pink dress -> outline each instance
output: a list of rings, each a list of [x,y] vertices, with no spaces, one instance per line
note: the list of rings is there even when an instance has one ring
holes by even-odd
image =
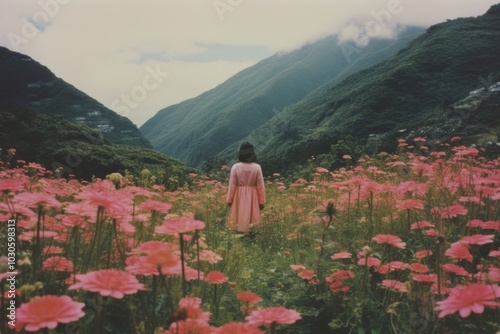
[[[242,232],[248,232],[249,226],[260,223],[261,219],[261,212],[258,204],[265,204],[265,189],[261,166],[255,163],[250,163],[240,162],[233,165],[231,170],[229,184],[227,199],[227,203],[232,203],[228,217],[227,224],[228,228]]]

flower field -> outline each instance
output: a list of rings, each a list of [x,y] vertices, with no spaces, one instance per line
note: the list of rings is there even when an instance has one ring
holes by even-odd
[[[320,166],[311,166],[303,178],[287,179],[276,174],[266,180],[266,206],[263,212],[263,222],[247,236],[225,229],[228,169],[225,165],[213,176],[191,174],[191,183],[175,190],[154,184],[154,180],[129,175],[91,182],[59,178],[35,163],[4,163],[0,171],[0,231],[3,238],[8,235],[8,220],[16,221],[16,296],[15,329],[9,326],[8,268],[6,246],[0,251],[1,311],[0,332],[79,333],[160,333],[171,334],[220,333],[496,333],[500,328],[500,159],[485,159],[477,148],[461,146],[458,138],[431,152],[424,146],[425,138],[416,138],[410,143],[400,139],[399,153],[360,157],[355,165],[345,152],[346,167],[332,171]]]

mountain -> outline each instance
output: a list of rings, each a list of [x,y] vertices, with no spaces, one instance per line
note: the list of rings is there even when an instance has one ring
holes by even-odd
[[[396,40],[380,39],[372,39],[366,47],[339,45],[337,36],[332,36],[304,46],[297,50],[282,54],[276,54],[238,73],[215,88],[191,99],[161,110],[139,129],[149,139],[156,149],[182,160],[192,166],[197,166],[203,161],[217,154],[233,143],[239,141],[253,130],[282,112],[283,108],[298,102],[316,90],[333,86],[350,75],[375,63],[396,52],[408,44],[413,38],[422,33],[423,29],[411,27],[404,30]]]
[[[107,140],[112,143],[152,148],[151,143],[143,136],[135,125],[127,118],[119,115],[56,76],[46,67],[40,64],[28,56],[0,47],[0,108],[27,109],[51,116],[58,115],[69,121],[85,125],[91,128],[98,129]]]
[[[312,95],[287,108],[244,138],[255,145],[264,168],[267,172],[281,171],[304,162],[313,156],[330,155],[327,167],[338,165],[343,154],[360,155],[370,149],[374,142],[377,150],[394,150],[397,137],[412,137],[416,129],[421,129],[430,124],[429,131],[424,134],[430,138],[447,139],[441,135],[445,123],[433,124],[438,121],[442,123],[461,116],[459,112],[455,112],[454,104],[468,96],[469,92],[500,80],[500,4],[492,7],[482,16],[451,20],[432,26],[422,35],[411,42],[409,46],[379,63],[352,75],[328,90]],[[233,159],[237,145],[232,145],[213,159],[219,163]],[[461,121],[469,128],[476,124],[480,127],[488,126],[481,117],[472,116]],[[498,123],[499,108],[493,104],[487,115]],[[500,134],[498,130],[493,136],[498,140]]]
[[[72,174],[81,179],[90,180],[94,177],[103,178],[112,173],[119,172],[123,175],[128,171],[135,176],[144,176],[141,172],[146,168],[157,177],[156,181],[167,185],[172,189],[188,180],[188,174],[194,170],[187,167],[182,163],[159,152],[143,147],[112,144],[101,136],[100,131],[66,120],[61,116],[50,116],[24,109],[14,109],[0,108],[0,153],[12,148],[16,149],[15,159],[39,163],[46,168],[53,171],[60,169],[61,176]]]

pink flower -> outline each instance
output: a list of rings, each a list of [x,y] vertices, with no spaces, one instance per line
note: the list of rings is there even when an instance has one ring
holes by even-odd
[[[149,200],[144,202],[139,205],[140,209],[148,211],[157,211],[161,213],[167,213],[172,207],[172,205],[168,203],[163,202],[154,200]]]
[[[200,259],[200,261],[205,261],[211,264],[215,264],[224,259],[221,256],[210,250],[202,250],[199,255]]]
[[[328,169],[327,169],[323,167],[317,167],[316,170],[317,173],[327,173],[329,172]]]
[[[435,237],[439,234],[438,233],[435,229],[429,229],[424,231],[425,235],[433,237]]]
[[[54,256],[46,259],[43,263],[42,268],[45,269],[56,271],[71,272],[73,271],[73,264],[71,261],[64,257],[60,256]]]
[[[428,265],[427,267],[426,265],[419,263],[412,263],[409,267],[410,270],[416,272],[421,273],[425,273],[429,271]]]
[[[500,282],[500,268],[492,267],[490,267],[488,271],[488,278],[492,283],[496,283]]]
[[[173,218],[166,221],[161,225],[155,228],[155,232],[159,234],[172,234],[185,233],[197,230],[201,230],[205,227],[205,223],[202,221],[196,220],[189,218],[180,217],[176,218]]]
[[[65,295],[62,296],[46,295],[45,296],[32,298],[28,303],[24,303],[17,311],[17,325],[27,331],[33,332],[38,331],[43,328],[54,329],[57,327],[58,323],[70,323],[76,321],[84,316],[85,314],[82,310],[85,304],[83,303],[73,301],[70,297]]]
[[[217,271],[212,271],[208,273],[205,278],[205,281],[214,284],[220,284],[224,283],[228,281],[228,277],[221,272]]]
[[[290,265],[290,268],[295,271],[301,270],[305,270],[306,269],[305,266],[304,266],[300,264],[296,264],[294,265]]]
[[[204,273],[196,270],[188,266],[184,265],[185,275],[185,279],[188,280],[193,280],[198,278],[198,274],[200,276],[200,280],[204,278]],[[180,261],[179,261],[177,266],[172,267],[168,267],[164,269],[162,269],[162,273],[168,276],[173,275],[181,275],[182,273],[182,266]]]
[[[340,270],[336,272],[325,278],[325,281],[329,283],[331,283],[335,281],[341,281],[347,279],[352,279],[356,276],[355,275],[352,271],[348,270]]]
[[[433,283],[437,282],[437,275],[435,274],[417,274],[413,276],[413,280],[418,282]]]
[[[494,308],[500,305],[496,300],[496,299],[500,298],[500,286],[475,283],[463,286],[457,286],[450,290],[448,298],[442,301],[438,301],[435,309],[441,312],[438,318],[442,318],[447,315],[456,313],[458,311],[462,318],[466,318],[473,312],[479,314],[483,314],[485,305],[486,306]]]
[[[199,309],[201,305],[201,299],[197,297],[185,297],[181,299],[180,299],[178,303],[178,306],[181,308],[192,308]]]
[[[500,257],[500,250],[493,250],[487,255],[490,257]]]
[[[352,258],[352,254],[346,251],[342,251],[334,254],[330,257],[332,260],[343,259],[347,259]]]
[[[135,294],[139,290],[146,290],[144,284],[138,282],[136,277],[126,272],[115,269],[105,269],[81,274],[77,274],[76,278],[79,282],[70,286],[68,289],[71,290],[82,288],[84,290],[94,292],[98,292],[103,296],[110,296],[119,299],[123,298],[127,294]]]
[[[451,263],[442,265],[443,270],[448,271],[446,272],[451,272],[459,276],[468,276],[469,274],[463,267],[453,264],[449,264]]]
[[[312,284],[317,283],[318,279],[314,270],[302,270],[297,274],[298,276],[299,277],[304,279],[308,281]]]
[[[137,247],[131,250],[130,253],[147,254],[158,249],[165,249],[173,251],[178,250],[179,247],[178,244],[171,243],[153,240],[145,242],[142,243]]]
[[[40,192],[34,193],[24,192],[15,196],[14,201],[19,204],[24,205],[31,208],[37,208],[38,206],[49,207],[56,209],[61,208],[62,204],[57,200],[53,196],[46,193],[38,193]]]
[[[479,151],[475,148],[471,147],[459,146],[461,147],[457,147],[453,148],[453,151],[455,151],[456,156],[464,156],[469,155],[474,156],[478,155]]]
[[[145,261],[156,268],[160,268],[163,274],[163,269],[167,270],[170,267],[175,267],[179,263],[179,259],[172,251],[165,248],[160,248],[150,252],[145,256]]]
[[[200,307],[202,302],[200,298],[196,297],[186,297],[179,300],[177,313],[179,316],[174,315],[174,317],[177,317],[189,322],[195,323],[204,327],[208,326],[208,322],[210,317],[210,312],[204,312]],[[180,333],[185,333],[181,331]]]
[[[468,211],[467,210],[466,208],[458,204],[453,205],[445,208],[441,210],[441,218],[450,218],[457,217],[457,215],[466,215]]]
[[[400,203],[396,205],[396,209],[397,208],[401,210],[406,210],[417,209],[422,210],[424,209],[424,205],[421,200],[409,199],[407,200],[405,200]]]
[[[408,292],[407,287],[403,285],[403,283],[397,280],[387,279],[386,279],[382,281],[382,287],[387,288],[393,289],[399,291],[397,292],[406,293]]]
[[[404,249],[406,245],[399,237],[389,234],[380,234],[373,237],[372,240],[380,244],[387,244],[397,248]]]
[[[43,252],[44,255],[53,254],[61,254],[63,253],[63,249],[60,247],[52,245],[48,246],[45,246]]]
[[[384,265],[379,266],[379,267],[375,270],[382,274],[384,274],[395,271],[400,270],[404,270],[408,268],[408,264],[400,261],[393,261],[389,263]]]
[[[292,324],[301,319],[300,315],[297,311],[289,309],[282,307],[270,307],[270,308],[254,310],[250,315],[245,317],[245,319],[250,325],[255,326],[262,326],[270,327],[274,324]]]
[[[236,297],[240,301],[246,302],[252,305],[262,301],[262,298],[260,297],[256,294],[250,291],[241,291],[243,292],[238,293]]]
[[[441,152],[438,151],[434,151],[430,153],[431,156],[442,157],[440,156],[445,156],[446,154],[446,153],[441,151]]]
[[[404,181],[406,182],[401,182],[398,187],[398,190],[400,194],[404,196],[407,192],[412,193],[410,194],[414,196],[417,195],[425,195],[426,192],[428,187],[427,184],[414,181]]]
[[[355,275],[352,271],[348,270],[340,270],[336,272],[325,278],[325,282],[329,283],[329,287],[332,293],[336,293],[349,291],[350,287],[346,285],[344,285],[343,280],[347,279],[351,279],[355,277]]]
[[[488,235],[476,234],[474,235],[466,236],[462,238],[459,242],[462,242],[471,245],[471,244],[478,245],[483,245],[489,243],[493,243],[493,238],[494,240],[495,235]]]
[[[131,206],[133,202],[133,194],[126,192],[113,190],[114,187],[110,181],[106,180],[101,182],[92,183],[90,188],[86,189],[75,197],[79,199],[83,199],[85,201],[78,203],[89,209],[88,206],[93,207],[91,206],[104,209],[107,216],[113,217],[115,218],[120,217],[131,212]]]
[[[498,221],[487,221],[480,225],[480,227],[484,230],[494,230],[500,232],[500,222]]]
[[[5,192],[3,193],[11,192],[15,192],[20,191],[24,189],[24,187],[21,181],[20,180],[6,179],[2,179],[4,180],[0,180],[0,192]]]
[[[358,259],[358,265],[362,266],[367,265],[368,267],[372,267],[377,268],[381,265],[381,260],[375,257],[369,257],[367,258],[362,258]]]
[[[346,154],[345,156],[344,154],[342,158],[347,160],[351,160],[353,158],[351,156]]]
[[[411,225],[411,229],[413,230],[416,229],[427,228],[425,227],[433,228],[436,226],[427,221],[419,221],[421,222],[416,222]]]
[[[462,242],[457,242],[452,244],[450,248],[449,248],[445,251],[445,255],[452,258],[457,259],[461,259],[466,260],[470,262],[472,262],[473,258],[472,254],[470,252],[470,245]]]
[[[344,285],[342,281],[333,281],[329,286],[330,289],[332,293],[336,293],[349,291],[350,289],[350,287],[346,285]]]
[[[430,250],[420,250],[422,251],[418,251],[415,253],[415,257],[418,258],[424,258],[429,256],[433,254],[434,253]]]

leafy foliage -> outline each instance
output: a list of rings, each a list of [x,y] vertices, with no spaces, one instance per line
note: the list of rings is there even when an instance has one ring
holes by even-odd
[[[145,169],[151,172],[150,177],[155,175],[154,183],[163,183],[173,189],[186,182],[188,173],[194,171],[180,162],[154,150],[135,146],[115,145],[103,138],[100,132],[65,120],[60,116],[47,116],[34,112],[18,110],[0,110],[0,137],[1,149],[16,148],[17,152],[16,157],[26,161],[36,161],[51,170],[59,169],[61,175],[73,174],[79,178],[90,180],[94,177],[103,178],[112,173],[117,172],[124,174],[129,173],[137,175]]]

